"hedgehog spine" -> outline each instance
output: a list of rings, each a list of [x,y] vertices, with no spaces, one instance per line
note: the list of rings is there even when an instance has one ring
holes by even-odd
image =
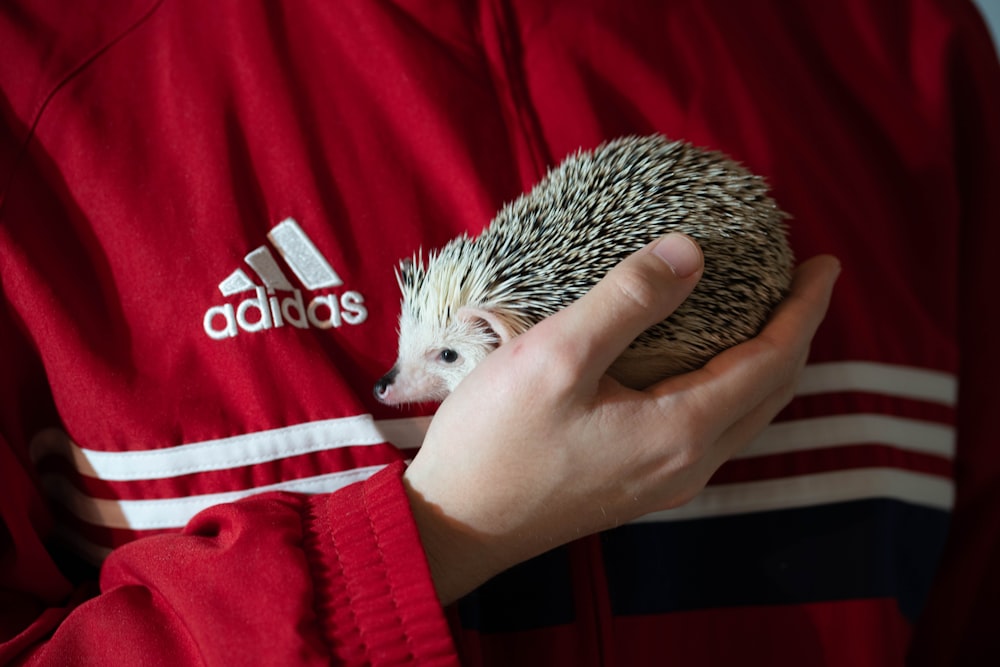
[[[687,301],[669,318],[642,333],[608,372],[628,386],[641,388],[661,378],[696,368],[723,349],[755,335],[789,286],[792,262],[784,219],[762,179],[722,154],[656,136],[618,138],[591,151],[578,151],[552,170],[528,193],[505,205],[477,238],[461,235],[438,250],[402,262],[396,272],[402,295],[398,359],[394,367],[376,384],[376,396],[388,403],[443,399],[490,351],[583,295],[620,260],[666,233],[677,230],[699,242],[706,262],[702,280]]]

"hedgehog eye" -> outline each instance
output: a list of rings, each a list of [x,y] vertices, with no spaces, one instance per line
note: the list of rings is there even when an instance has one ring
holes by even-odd
[[[439,359],[443,362],[449,364],[453,363],[458,360],[459,355],[455,350],[449,349],[443,349],[439,355]]]

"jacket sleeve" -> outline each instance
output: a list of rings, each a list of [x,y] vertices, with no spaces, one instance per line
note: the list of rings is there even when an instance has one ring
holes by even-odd
[[[267,494],[207,510],[194,518],[182,533],[143,538],[118,549],[106,560],[100,575],[100,592],[90,597],[87,585],[59,590],[44,590],[46,579],[58,589],[61,578],[22,514],[24,496],[3,493],[4,561],[18,560],[21,573],[35,580],[22,582],[21,591],[5,590],[0,633],[7,639],[0,647],[0,664],[279,665],[340,664],[457,664],[446,620],[438,603],[400,479],[404,464],[398,463],[364,481],[330,495]]]

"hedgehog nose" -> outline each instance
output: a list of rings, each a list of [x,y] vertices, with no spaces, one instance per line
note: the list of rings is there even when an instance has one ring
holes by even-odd
[[[392,369],[376,382],[373,392],[376,398],[380,399],[384,399],[388,392],[389,387],[393,384],[398,374],[398,368],[394,366]]]

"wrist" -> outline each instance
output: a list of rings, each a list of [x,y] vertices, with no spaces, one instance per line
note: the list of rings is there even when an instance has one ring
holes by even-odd
[[[407,470],[402,480],[430,570],[435,589],[442,605],[448,605],[473,590],[493,576],[515,563],[506,563],[498,541],[478,532],[449,514],[423,491],[420,478],[412,479]]]

